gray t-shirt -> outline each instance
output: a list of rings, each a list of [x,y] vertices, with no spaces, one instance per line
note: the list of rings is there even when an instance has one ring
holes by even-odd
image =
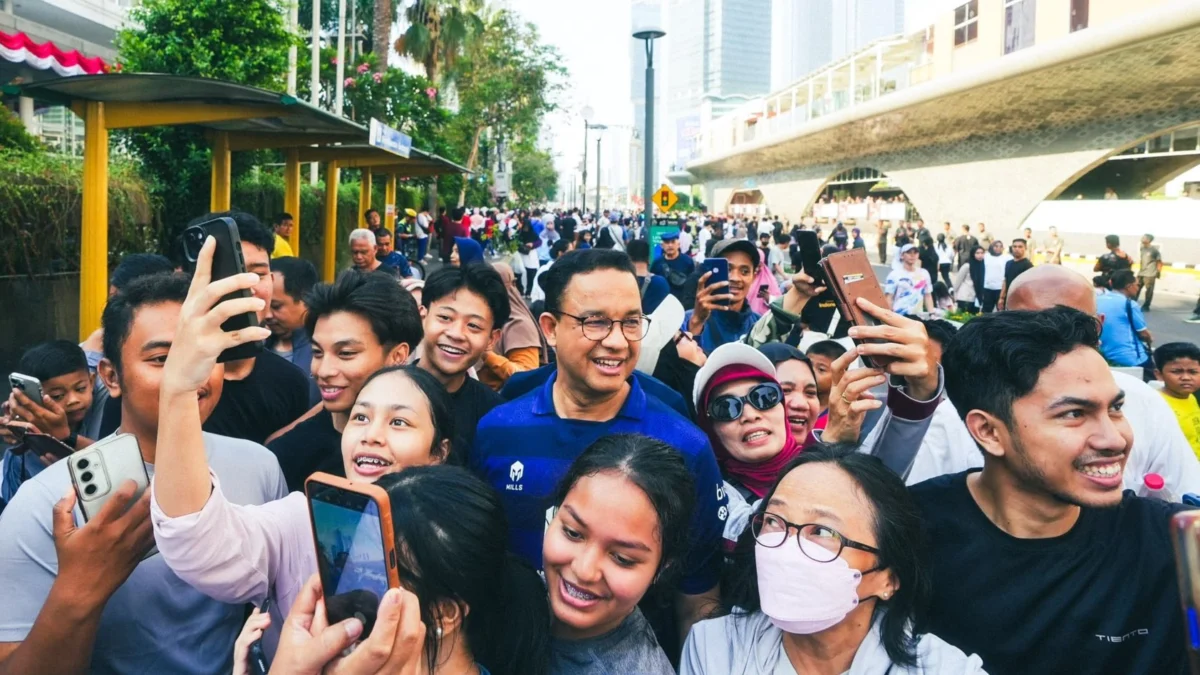
[[[126,582],[110,598],[101,617],[89,671],[94,674],[139,673],[208,674],[232,670],[232,646],[243,624],[244,606],[219,603],[193,589],[175,575],[158,554],[141,562]],[[0,642],[20,642],[26,639],[59,571],[51,521],[53,506],[71,487],[66,461],[59,461],[23,484],[0,518],[0,635]],[[235,504],[260,504],[285,497],[288,491],[275,455],[253,442],[204,433],[208,464],[219,478],[226,497]],[[85,522],[76,508],[76,523]],[[152,476],[154,465],[146,464]]]
[[[658,643],[651,627],[639,609],[635,609],[615,630],[597,637],[581,640],[552,640],[551,651],[551,675],[625,675],[635,673],[639,675],[674,675],[675,671]]]

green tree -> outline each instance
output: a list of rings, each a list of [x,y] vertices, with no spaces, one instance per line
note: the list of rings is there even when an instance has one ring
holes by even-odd
[[[9,150],[23,153],[41,151],[43,147],[40,141],[35,137],[29,134],[21,120],[13,113],[4,107],[0,105],[0,150]]]
[[[396,52],[410,56],[422,64],[427,78],[438,88],[443,84],[443,79],[453,79],[452,69],[466,46],[475,41],[471,39],[484,30],[484,20],[481,16],[485,6],[484,0],[416,0],[404,10],[409,26],[395,43]]]
[[[214,78],[281,91],[286,75],[288,46],[296,39],[285,27],[281,4],[273,0],[145,0],[131,11],[128,27],[117,33],[118,62],[126,72],[149,72]],[[123,135],[150,175],[157,179],[155,193],[168,207],[164,213],[166,238],[172,239],[186,221],[208,210],[210,169],[210,150],[202,132],[192,127],[169,127],[132,131]],[[248,153],[236,153],[233,166],[235,177],[246,170],[253,161]]]
[[[551,201],[556,197],[558,188],[558,173],[550,154],[534,147],[518,147],[514,154],[513,165],[512,187],[522,204],[535,204]]]

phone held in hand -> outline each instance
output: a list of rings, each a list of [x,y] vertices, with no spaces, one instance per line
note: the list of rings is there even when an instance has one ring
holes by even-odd
[[[809,230],[800,230],[795,234],[801,266],[804,273],[813,279],[813,287],[826,286],[826,276],[821,264],[821,243],[815,231]]]
[[[69,455],[68,466],[71,480],[78,498],[78,505],[86,522],[95,517],[124,481],[133,480],[138,485],[130,505],[136,502],[149,487],[149,479],[136,437],[131,434],[119,434],[103,439],[84,449]]]
[[[70,446],[47,434],[29,432],[31,433],[23,433],[22,443],[26,450],[40,456],[50,455],[59,459],[64,458],[74,453],[75,449]]]
[[[319,472],[310,476],[305,483],[327,616],[330,625],[351,618],[357,618],[363,625],[362,639],[366,639],[373,627],[381,599],[388,589],[400,587],[389,496],[386,491],[376,485],[356,482]]]
[[[196,262],[207,237],[212,236],[217,242],[212,262],[211,280],[215,281],[247,272],[240,237],[235,221],[227,217],[221,217],[186,228],[182,235],[184,251],[189,271],[194,272]],[[262,341],[255,341],[222,351],[217,360],[222,363],[254,357],[263,349]],[[257,315],[251,311],[228,318],[222,325],[222,331],[231,332],[258,326]],[[251,292],[246,288],[221,297],[221,302],[234,299],[251,297]]]
[[[872,326],[881,323],[862,310],[857,304],[857,299],[861,297],[881,308],[891,309],[867,256],[865,249],[854,249],[832,254],[820,261],[842,317],[855,326]],[[896,360],[889,357],[868,356],[862,355],[862,360],[868,367],[881,368]],[[873,339],[864,342],[882,343],[884,341]],[[863,344],[863,340],[855,340],[856,344]]]
[[[270,667],[262,642],[262,636],[250,645],[248,654],[249,668],[249,672],[253,675],[268,675]],[[261,614],[269,614],[272,602],[268,596],[259,608]]]
[[[712,272],[706,283],[706,286],[711,286],[718,283],[729,281],[729,263],[727,259],[718,257],[719,258],[705,258],[701,264],[701,274]],[[727,285],[719,292],[724,293],[729,293]],[[727,307],[729,303],[724,303]]]
[[[36,404],[40,406],[44,405],[44,392],[41,382],[36,378],[19,373],[14,372],[9,375],[9,384],[12,389],[20,391],[27,397]]]
[[[1193,510],[1179,513],[1173,516],[1170,522],[1170,534],[1175,554],[1177,577],[1184,620],[1186,645],[1191,675],[1200,675],[1200,511]]]

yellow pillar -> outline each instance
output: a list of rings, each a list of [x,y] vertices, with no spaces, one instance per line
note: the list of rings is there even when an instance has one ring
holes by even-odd
[[[226,211],[230,209],[231,196],[231,157],[228,132],[214,132],[213,137],[211,157],[210,211],[215,212]]]
[[[366,227],[366,221],[364,215],[371,207],[372,176],[370,168],[362,168],[361,172],[360,193],[356,227]],[[381,221],[381,224],[386,224]]]
[[[300,195],[301,181],[299,155],[299,149],[294,148],[286,151],[285,178],[284,210],[293,216],[293,228],[288,242],[295,256],[300,256],[300,209],[301,199]]]
[[[99,325],[108,290],[107,268],[108,210],[108,131],[106,127],[103,102],[86,102],[85,107],[85,143],[84,154],[81,237],[80,312],[80,340],[86,340]]]
[[[337,198],[340,175],[340,169],[336,161],[329,161],[327,166],[325,205],[324,255],[323,266],[323,278],[325,282],[333,282],[336,275],[337,225]]]
[[[390,218],[396,216],[396,192],[397,178],[395,173],[388,173],[386,178],[385,191],[385,217]],[[391,219],[386,222],[394,222]]]

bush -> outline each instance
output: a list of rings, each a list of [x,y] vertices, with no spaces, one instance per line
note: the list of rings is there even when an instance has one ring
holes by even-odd
[[[43,146],[38,139],[28,133],[20,119],[13,113],[3,106],[0,106],[0,151],[7,150],[22,152],[35,152],[41,150]]]
[[[0,147],[0,275],[28,275],[78,271],[80,262],[79,256],[82,198],[82,159],[39,153],[22,153]],[[113,156],[109,171],[109,233],[108,244],[110,265],[123,253],[135,251],[157,252],[161,234],[161,222],[158,216],[158,203],[152,198],[150,184],[140,176],[135,165],[128,160]]]

